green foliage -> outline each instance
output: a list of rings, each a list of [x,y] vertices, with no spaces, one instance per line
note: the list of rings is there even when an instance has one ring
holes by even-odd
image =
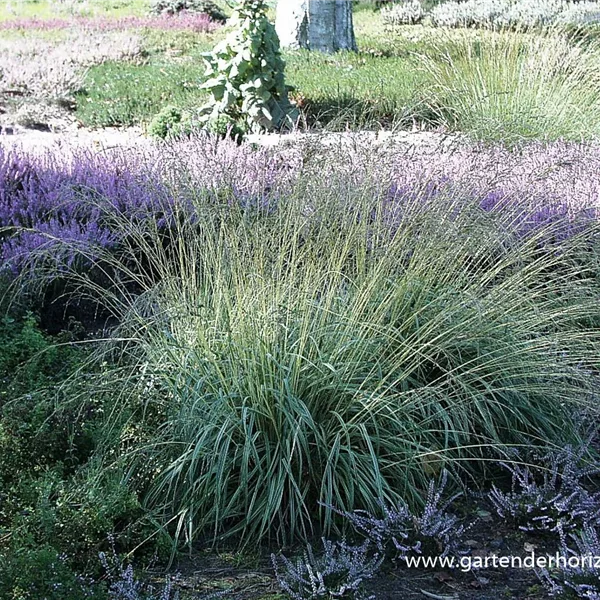
[[[135,65],[109,62],[90,69],[82,88],[77,94],[77,115],[81,122],[90,127],[129,126],[144,124],[148,122],[167,105],[173,105],[182,111],[191,110],[206,97],[206,92],[201,91],[197,82],[198,70],[196,66],[187,63],[174,65],[155,64]]]
[[[0,347],[0,372],[5,376],[13,374],[15,369],[45,350],[50,350],[42,359],[43,368],[47,369],[55,357],[54,349],[51,349],[48,341],[39,329],[36,320],[30,312],[20,323],[6,315],[0,323],[0,334],[3,343]],[[38,364],[34,364],[32,374],[38,371]]]
[[[303,50],[287,54],[287,78],[297,91],[291,95],[301,109],[308,125],[335,130],[393,126],[404,127],[411,126],[416,122],[428,123],[433,116],[424,100],[428,83],[427,76],[420,67],[420,60],[413,55],[413,46],[401,41],[392,52],[399,55],[387,56],[377,47],[367,54],[349,52],[331,55]],[[361,41],[361,47],[368,48],[366,41]]]
[[[402,56],[377,56],[381,53],[378,48],[369,55],[346,53],[331,56],[321,53],[302,51],[286,54],[287,77],[296,90],[293,95],[308,124],[337,129],[368,127],[376,124],[406,126],[431,117],[421,97],[426,95],[427,77],[420,67],[420,62],[413,54],[417,44],[399,41],[393,51]],[[86,91],[78,96],[77,116],[88,126],[138,125],[149,121],[168,103],[183,112],[194,114],[197,106],[205,102],[207,93],[194,83],[195,69],[187,64],[155,65],[132,65],[108,63],[90,69],[85,82]]]
[[[86,407],[88,420],[77,419],[77,413],[56,411],[55,403],[49,392],[45,395],[41,393],[31,393],[0,405],[0,483],[8,485],[23,479],[26,473],[39,473],[49,468],[58,467],[60,471],[71,472],[88,458],[93,446],[93,437],[90,427],[96,408],[92,405]]]
[[[174,106],[166,106],[153,118],[148,128],[148,132],[151,136],[163,139],[170,137],[179,137],[189,130],[189,123],[183,112]]]
[[[68,555],[82,567],[95,560],[98,549],[105,547],[108,535],[116,535],[118,543],[125,547],[143,540],[146,533],[140,520],[143,515],[134,493],[123,486],[118,478],[96,472],[92,464],[70,477],[60,468],[25,475],[22,480],[6,487],[6,506],[2,512],[2,523],[11,533],[12,548],[31,547],[47,544]]]
[[[210,92],[212,98],[200,109],[205,123],[226,116],[238,123],[241,128],[257,132],[283,128],[292,125],[297,117],[288,100],[288,88],[284,81],[285,64],[281,56],[278,37],[274,27],[268,20],[266,2],[262,0],[240,0],[231,19],[234,30],[211,52],[203,56],[206,63],[208,80],[201,86]]]
[[[95,434],[102,411],[101,404],[90,399],[76,406],[70,403],[55,390],[36,392],[32,391],[8,402],[0,403],[0,488],[2,495],[0,506],[0,531],[10,532],[9,545],[0,544],[0,553],[17,554],[26,548],[49,546],[76,559],[82,565],[95,556],[98,547],[104,544],[108,534],[117,531],[124,543],[128,537],[136,537],[137,542],[145,537],[137,523],[142,515],[135,494],[105,472],[98,474],[88,462],[96,445]],[[29,386],[39,382],[28,379]]]
[[[7,313],[0,321],[0,408],[6,399],[22,390],[32,391],[54,379],[59,378],[71,369],[81,357],[81,352],[72,344],[73,338],[71,332],[65,332],[56,339],[51,339],[40,330],[35,316],[30,312],[21,317],[14,317]]]
[[[151,11],[157,14],[176,14],[184,11],[200,13],[205,13],[214,21],[223,23],[227,20],[227,16],[219,6],[210,0],[153,0]]]
[[[194,129],[194,126],[200,127],[199,123],[195,124],[190,114],[182,111],[173,106],[167,106],[158,113],[151,122],[148,128],[148,132],[151,136],[163,139],[172,138],[177,138],[190,135]],[[230,137],[235,140],[241,141],[243,137],[244,132],[234,120],[226,115],[221,115],[220,117],[211,120],[207,123],[205,128],[210,132],[222,138]]]
[[[72,333],[65,332],[53,338],[41,332],[33,314],[13,311],[0,324],[0,599],[19,600],[44,598],[70,600],[103,597],[96,587],[92,589],[75,574],[96,558],[98,549],[106,544],[107,534],[115,532],[121,545],[137,544],[147,537],[139,504],[134,492],[123,487],[120,481],[105,470],[98,474],[89,460],[96,446],[96,431],[103,408],[97,400],[88,398],[74,405],[62,393],[67,378],[81,366],[87,353],[72,343]]]
[[[42,332],[33,313],[14,308],[0,320],[0,485],[9,485],[24,478],[26,473],[37,473],[58,465],[68,471],[85,461],[91,451],[90,433],[84,422],[76,419],[76,413],[66,411],[56,412],[54,388],[80,366],[88,353],[74,341],[78,331],[77,324],[72,324],[69,330],[52,337]],[[89,421],[94,413],[94,407],[87,406]]]
[[[0,548],[0,600],[64,600],[105,599],[106,595],[103,589],[78,575],[69,564],[65,557],[58,553],[55,548],[47,544],[33,548],[21,548],[15,552],[7,553]]]
[[[221,115],[221,116],[211,120],[208,122],[206,127],[208,131],[222,138],[230,137],[236,141],[240,141],[243,139],[244,133],[243,129],[230,117],[226,115]]]
[[[89,460],[95,445],[95,432],[102,407],[93,401],[75,406],[64,399],[60,402],[50,401],[48,392],[28,395],[4,405],[0,418],[0,599],[75,599],[103,597],[96,585],[90,588],[75,574],[81,572],[93,573],[97,567],[97,551],[107,545],[107,536],[113,535],[121,548],[130,548],[137,546],[149,537],[150,531],[134,491],[123,486],[120,478],[108,469],[100,471]]]

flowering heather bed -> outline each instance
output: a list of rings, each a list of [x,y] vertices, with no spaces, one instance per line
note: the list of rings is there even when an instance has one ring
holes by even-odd
[[[168,221],[168,209],[201,189],[216,195],[221,190],[231,190],[241,203],[266,197],[274,187],[281,191],[299,173],[300,161],[271,155],[265,151],[253,152],[249,148],[239,149],[235,145],[206,143],[199,141],[162,148],[139,147],[100,155],[89,149],[65,149],[36,156],[0,149],[0,227],[16,233],[5,237],[2,254],[5,264],[26,262],[33,249],[55,250],[51,253],[57,261],[70,263],[72,256],[66,244],[111,247],[119,240],[119,232],[111,230],[106,219],[107,211],[133,218],[151,221],[157,217],[162,224]]]
[[[482,210],[506,213],[507,222],[524,234],[555,221],[564,222],[563,236],[580,231],[583,223],[596,219],[600,208],[600,147],[589,145],[557,143],[548,145],[534,144],[517,153],[498,148],[463,147],[442,154],[418,153],[371,155],[358,146],[345,157],[323,163],[318,160],[304,163],[301,150],[273,151],[198,138],[189,141],[110,151],[101,155],[90,149],[63,148],[35,156],[0,148],[0,227],[12,228],[13,235],[4,235],[3,256],[6,261],[23,262],[33,248],[65,248],[61,242],[113,245],[118,241],[120,232],[111,230],[103,216],[108,209],[139,219],[150,219],[155,214],[164,219],[169,206],[204,191],[215,196],[229,192],[239,205],[259,207],[275,206],[278,198],[300,177],[301,172],[315,169],[314,176],[329,178],[344,187],[358,187],[368,181],[374,164],[378,164],[377,190],[391,221],[401,217],[403,202],[419,196],[424,203],[446,202],[458,195],[477,199]]]
[[[408,0],[403,3],[393,4],[382,11],[382,17],[385,23],[391,25],[420,23],[427,18],[436,27],[511,27],[515,28],[534,27],[556,24],[581,25],[596,23],[600,20],[600,3],[595,1],[539,0],[532,2],[528,0],[480,0],[446,1],[438,3],[430,10],[426,10],[420,0]]]
[[[23,18],[0,21],[0,30],[10,31],[21,30],[27,31],[34,30],[49,31],[67,29],[79,29],[105,32],[110,31],[120,31],[130,29],[154,29],[166,31],[192,31],[198,33],[209,33],[219,28],[219,23],[212,21],[208,15],[204,14],[182,12],[176,15],[165,15],[142,17],[133,16],[119,17],[83,17],[39,19],[34,17],[30,18]]]
[[[39,99],[51,99],[69,96],[81,83],[86,68],[105,61],[118,60],[132,60],[141,55],[141,45],[139,36],[129,31],[107,31],[105,32],[69,32],[67,37],[58,42],[32,37],[17,39],[0,39],[0,90],[15,89]]]
[[[575,451],[569,447],[551,453],[534,461],[541,473],[537,472],[526,463],[520,464],[502,464],[512,475],[512,488],[510,492],[504,492],[493,485],[489,497],[499,516],[504,519],[511,520],[523,531],[543,531],[556,533],[564,546],[569,533],[582,530],[585,526],[594,527],[600,526],[600,492],[592,492],[588,489],[592,476],[598,475],[599,469],[596,464],[586,465],[586,458],[589,453],[589,445],[584,444]]]

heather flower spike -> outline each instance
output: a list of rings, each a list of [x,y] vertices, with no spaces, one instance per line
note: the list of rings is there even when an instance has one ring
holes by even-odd
[[[499,516],[512,519],[519,524],[519,528],[525,531],[545,531],[557,534],[564,544],[566,534],[580,529],[585,525],[595,527],[600,525],[600,492],[590,492],[585,486],[585,480],[598,472],[598,467],[585,465],[585,456],[589,447],[585,445],[578,450],[568,447],[560,451],[550,453],[540,459],[539,464],[535,466],[501,463],[512,475],[512,489],[508,492],[504,492],[494,485],[489,497]]]
[[[453,551],[459,551],[465,529],[456,516],[448,512],[449,505],[461,495],[455,495],[443,503],[442,498],[447,481],[447,472],[444,471],[439,483],[431,481],[428,490],[425,505],[420,513],[413,513],[404,501],[398,502],[396,506],[388,506],[385,502],[381,502],[383,517],[377,517],[366,511],[358,510],[352,512],[341,511],[332,506],[327,507],[346,518],[355,530],[372,542],[382,554],[391,554],[394,558],[403,560],[408,556],[419,554],[430,550],[444,556]]]
[[[294,561],[282,555],[271,555],[273,567],[280,588],[294,600],[316,600],[320,598],[358,600],[370,600],[375,598],[366,594],[363,587],[364,581],[373,577],[381,565],[383,557],[376,553],[371,553],[371,543],[367,540],[359,546],[349,546],[343,541],[337,543],[323,539],[323,553],[316,556],[310,544],[305,550],[302,557]]]

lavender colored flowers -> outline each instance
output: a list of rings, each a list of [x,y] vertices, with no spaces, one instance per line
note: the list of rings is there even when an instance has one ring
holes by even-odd
[[[43,250],[59,264],[70,265],[78,251],[87,251],[95,246],[112,247],[118,240],[118,233],[111,230],[104,218],[107,208],[134,215],[145,209],[147,217],[152,209],[157,208],[156,196],[160,196],[161,186],[140,174],[126,170],[100,157],[88,156],[88,160],[75,161],[69,168],[38,161],[31,157],[3,152],[0,148],[0,226],[4,231],[1,247],[3,261],[15,268],[28,261],[32,253]]]
[[[229,198],[228,202],[245,209],[270,214],[289,193],[305,193],[307,215],[312,211],[310,190],[303,191],[307,178],[299,178],[302,171],[310,178],[312,164],[306,161],[303,147],[260,149],[201,136],[187,140],[159,144],[145,143],[100,154],[89,148],[61,147],[54,153],[27,153],[0,148],[0,251],[5,262],[15,269],[41,250],[58,264],[70,265],[78,251],[116,247],[123,232],[111,225],[111,210],[140,222],[145,219],[166,228],[175,203],[192,209],[198,197]],[[367,153],[358,148],[352,154],[319,163],[319,176],[340,183],[340,194],[347,186],[349,197],[372,179],[377,167],[377,186],[370,193],[382,198],[382,215],[392,229],[398,226],[412,205],[447,213],[478,204],[483,214],[490,214],[516,240],[546,229],[553,242],[559,244],[597,221],[600,204],[600,151],[597,147],[562,144],[528,146],[518,153],[498,149],[461,148],[433,155],[425,151],[410,155]]]
[[[41,19],[37,18],[26,18],[5,20],[0,22],[0,30],[29,30],[33,29],[48,31],[65,29],[69,30],[76,29],[100,31],[117,31],[129,29],[154,29],[164,31],[191,31],[197,33],[209,33],[218,28],[220,24],[211,20],[209,16],[202,13],[183,12],[176,15],[162,15],[142,17],[130,16],[117,18],[113,17],[82,17]]]
[[[569,538],[571,545],[565,540],[560,551],[558,565],[552,569],[541,568],[535,572],[551,597],[574,598],[585,600],[600,600],[600,569],[597,565],[600,558],[600,542],[597,529],[587,524],[579,534],[572,534]]]
[[[219,144],[216,148],[209,141],[191,140],[174,148],[173,152],[188,151],[185,159],[177,158],[176,169],[178,176],[173,178],[173,158],[168,147],[139,147],[100,155],[86,148],[38,156],[0,149],[0,250],[5,268],[17,272],[33,258],[53,261],[56,266],[70,267],[77,256],[95,257],[100,249],[115,248],[126,232],[112,224],[116,214],[138,223],[157,224],[159,228],[167,229],[176,211],[194,212],[194,198],[203,194],[213,196],[216,203],[223,194],[242,208],[252,209],[273,206],[271,189],[284,190],[286,181],[296,170],[293,159],[284,163],[264,152],[234,151],[235,145]]]
[[[380,566],[383,559],[379,555],[370,553],[370,544],[368,540],[359,546],[349,546],[343,541],[337,543],[323,539],[323,554],[316,557],[310,544],[301,558],[294,562],[282,555],[271,557],[277,580],[282,590],[294,600],[315,600],[319,598],[369,600],[374,596],[367,596],[363,588],[364,581],[373,577]]]
[[[389,507],[382,502],[383,517],[377,517],[365,511],[358,510],[353,512],[334,510],[347,519],[354,529],[373,543],[382,554],[391,554],[400,559],[404,559],[408,556],[430,551],[445,556],[460,549],[460,545],[465,529],[456,516],[448,512],[448,508],[461,494],[455,495],[442,503],[442,497],[447,481],[447,472],[444,471],[439,484],[432,480],[429,487],[424,508],[420,514],[413,513],[405,502],[401,501],[395,506]]]
[[[111,600],[178,600],[180,594],[173,589],[172,583],[170,579],[167,580],[161,590],[157,590],[152,586],[136,578],[132,564],[125,566],[120,558],[117,554],[113,545],[111,556],[104,553],[99,554],[100,561],[106,572],[109,582],[109,586],[108,595]]]
[[[536,470],[529,466],[501,463],[512,475],[512,489],[508,492],[504,492],[494,485],[489,497],[500,517],[514,519],[523,531],[545,531],[558,534],[564,544],[566,534],[586,526],[600,526],[600,492],[591,493],[584,485],[585,479],[599,471],[597,466],[584,466],[584,455],[587,450],[586,446],[576,451],[568,447],[561,451],[549,454],[541,459],[540,464]]]

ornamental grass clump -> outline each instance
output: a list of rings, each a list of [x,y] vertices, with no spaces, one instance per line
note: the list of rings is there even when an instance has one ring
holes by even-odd
[[[559,252],[540,243],[555,225],[551,223],[526,238],[507,235],[498,215],[457,193],[441,193],[435,201],[405,198],[400,221],[390,224],[373,178],[359,185],[340,177],[323,180],[299,176],[283,195],[273,188],[240,203],[231,188],[215,194],[190,186],[185,202],[175,203],[168,230],[112,213],[106,217],[112,229],[126,231],[116,252],[99,249],[112,280],[101,290],[94,288],[121,323],[108,357],[121,357],[98,392],[108,389],[103,438],[107,457],[119,447],[124,483],[136,490],[154,519],[181,541],[229,535],[247,543],[270,538],[289,542],[335,526],[333,507],[346,512],[359,508],[376,515],[382,500],[393,506],[403,499],[413,507],[429,484],[428,469],[455,466],[476,471],[486,447],[554,440],[558,444],[577,437],[571,415],[593,396],[589,379],[582,368],[597,357],[594,334],[581,326],[582,320],[596,316],[598,304],[591,270],[578,260],[587,250],[594,228],[563,243]],[[85,276],[74,273],[75,285],[87,286]]]
[[[285,85],[284,76],[285,64],[281,56],[278,37],[274,27],[269,21],[267,15],[267,3],[263,0],[241,0],[235,10],[230,21],[234,30],[209,53],[203,55],[207,68],[206,74],[207,80],[200,87],[209,91],[211,98],[201,109],[201,120],[210,128],[213,122],[227,117],[233,126],[237,125],[244,130],[255,132],[269,131],[292,126],[297,118],[297,113],[288,100],[289,87]]]
[[[489,446],[577,442],[574,414],[587,407],[593,412],[594,388],[588,371],[597,365],[598,286],[597,245],[599,224],[592,219],[565,238],[562,218],[532,219],[531,209],[559,196],[574,210],[598,199],[591,175],[583,187],[571,189],[566,173],[591,173],[595,152],[562,144],[512,155],[506,150],[469,150],[450,156],[394,157],[390,163],[360,151],[330,163],[303,161],[291,151],[280,154],[205,137],[129,152],[55,159],[36,158],[5,168],[0,200],[10,219],[24,206],[40,206],[31,228],[64,213],[64,224],[95,222],[116,238],[110,245],[97,238],[77,244],[56,225],[53,245],[33,247],[16,283],[57,276],[47,254],[70,253],[60,274],[78,294],[90,295],[119,323],[101,353],[97,379],[76,381],[71,402],[95,397],[105,414],[95,460],[140,498],[156,526],[182,541],[233,536],[242,541],[304,539],[340,524],[335,511],[380,513],[382,501],[395,508],[403,499],[413,515],[426,496],[431,474],[445,468],[478,472]],[[71,199],[81,212],[59,212]],[[519,175],[505,182],[507,164]],[[500,187],[509,191],[481,202]],[[13,231],[14,244],[27,231]]]
[[[566,35],[556,31],[533,35],[499,31],[479,36],[475,41],[471,35],[455,42],[451,52],[441,48],[436,60],[424,59],[425,67],[432,79],[434,94],[433,106],[437,108],[441,119],[450,127],[484,140],[500,140],[510,144],[526,139],[596,139],[600,134],[600,77],[597,66],[600,55],[600,46],[594,41],[575,42]]]

